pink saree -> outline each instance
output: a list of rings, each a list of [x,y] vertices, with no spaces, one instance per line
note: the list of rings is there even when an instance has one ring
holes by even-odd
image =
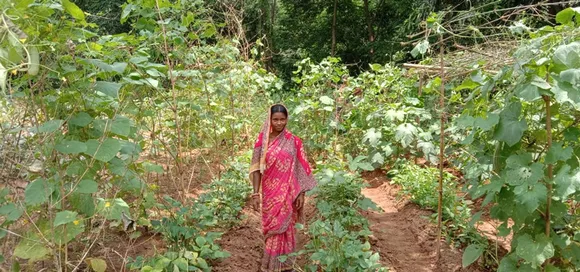
[[[294,202],[300,193],[313,189],[316,183],[312,175],[301,140],[286,129],[269,142],[270,118],[268,118],[255,144],[250,173],[261,170],[262,176],[262,224],[265,241],[264,255],[262,262],[262,271],[281,271],[293,269],[295,258],[287,258],[284,262],[280,261],[279,256],[286,255],[294,252],[296,246],[294,225],[301,216],[303,212],[295,209]]]

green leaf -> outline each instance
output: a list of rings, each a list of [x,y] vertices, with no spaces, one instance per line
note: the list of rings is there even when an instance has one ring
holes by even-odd
[[[580,171],[576,171],[572,176],[569,172],[571,168],[569,165],[564,165],[557,173],[554,179],[555,189],[555,193],[554,197],[558,198],[560,200],[565,200],[571,195],[575,194],[580,188]]]
[[[54,132],[60,128],[64,123],[64,121],[62,120],[57,119],[55,120],[50,120],[44,123],[38,127],[38,131],[41,133],[50,133]]]
[[[401,143],[404,148],[408,147],[413,141],[418,131],[416,127],[411,124],[407,123],[405,123],[400,125],[396,128],[395,135],[395,139]]]
[[[331,98],[327,96],[323,96],[319,99],[323,104],[328,105],[332,105],[334,104],[334,100]]]
[[[556,14],[556,22],[563,25],[566,24],[570,23],[574,17],[574,16],[579,17],[580,17],[580,8],[573,8],[569,7],[561,11]]]
[[[120,90],[122,86],[123,85],[118,83],[112,82],[101,81],[97,81],[95,84],[95,90],[113,98],[118,99],[119,97],[119,90]]]
[[[560,71],[573,68],[580,68],[580,42],[576,41],[578,42],[573,42],[569,44],[559,46],[554,52],[553,57],[553,61],[555,65],[556,70]]]
[[[130,216],[130,212],[128,204],[121,198],[117,198],[113,200],[98,199],[99,203],[98,204],[98,211],[104,215],[109,220],[118,220],[120,221],[122,217],[122,213],[124,213],[128,216]]]
[[[384,159],[383,155],[379,152],[378,152],[374,154],[371,161],[373,162],[371,163],[377,163],[382,165],[384,163]]]
[[[515,92],[518,97],[526,101],[534,101],[540,98],[541,96],[537,86],[532,84],[524,84],[517,88],[516,88]]]
[[[527,125],[526,120],[519,120],[519,118],[522,106],[521,103],[513,103],[506,107],[500,114],[500,120],[499,124],[496,128],[494,135],[494,139],[505,142],[508,146],[512,146],[519,142],[524,133],[527,129]]]
[[[126,137],[129,135],[131,127],[131,120],[126,117],[119,115],[117,115],[113,121],[111,127],[111,132],[118,135]]]
[[[551,164],[555,163],[559,161],[566,161],[572,157],[573,149],[569,146],[565,148],[563,148],[563,144],[561,143],[554,143],[550,149],[548,151],[545,158],[545,163],[547,164]]]
[[[107,268],[107,265],[105,261],[101,259],[97,258],[89,258],[87,260],[91,267],[95,272],[105,272]]]
[[[78,214],[77,212],[70,211],[66,210],[68,211],[62,211],[57,213],[55,217],[53,225],[56,227],[65,224],[70,223],[76,220],[76,218]]]
[[[406,113],[403,111],[390,109],[386,112],[385,116],[389,121],[393,121],[397,120],[402,121],[404,120]]]
[[[459,128],[468,128],[474,126],[475,120],[475,118],[471,116],[466,114],[462,114],[460,117],[455,120],[456,123]]]
[[[88,113],[84,112],[80,112],[77,114],[69,120],[69,123],[76,126],[83,127],[87,126],[89,124],[93,121],[93,119]]]
[[[5,217],[6,221],[11,222],[18,220],[21,216],[23,214],[23,210],[17,206],[13,203],[8,203],[0,208],[0,215],[6,216]]]
[[[517,238],[516,254],[522,258],[526,261],[531,264],[532,268],[537,268],[541,266],[546,260],[554,256],[554,248],[550,239],[550,238],[543,234],[536,235],[534,240],[529,234],[525,234]]]
[[[455,88],[456,91],[460,91],[465,89],[472,90],[480,86],[480,84],[475,82],[470,78],[467,78],[462,82],[463,83]]]
[[[34,0],[19,0],[18,2],[17,0],[15,7],[18,9],[24,9],[28,7],[28,6],[34,2]]]
[[[91,156],[98,160],[103,162],[107,162],[113,159],[120,150],[122,146],[118,140],[111,138],[107,138],[101,144],[96,140],[92,139],[86,142],[87,148],[86,154]]]
[[[547,195],[547,190],[546,186],[542,183],[537,182],[534,184],[525,184],[515,187],[514,192],[516,195],[516,200],[520,203],[525,206],[527,212],[531,213],[537,209],[540,205],[540,202],[542,202],[546,199]]]
[[[411,53],[412,56],[415,57],[419,56],[419,54],[423,55],[426,53],[429,48],[429,41],[426,39],[417,44],[412,50]]]
[[[31,262],[35,262],[36,261],[45,259],[49,255],[51,251],[41,243],[39,238],[35,236],[25,238],[21,239],[17,246],[14,249],[13,255],[19,258],[25,259]]]
[[[380,141],[381,137],[382,139],[382,135],[381,131],[377,131],[375,128],[371,128],[367,130],[363,138],[363,141],[368,141],[371,145],[372,146],[377,146]]]
[[[195,240],[197,245],[200,247],[201,247],[207,243],[206,239],[202,236],[197,236]]]
[[[571,84],[572,86],[576,86],[580,85],[580,69],[569,69],[562,71],[560,74],[560,80]]]
[[[85,23],[85,15],[81,9],[75,4],[73,3],[69,0],[62,0],[62,5],[69,14],[74,18],[78,20],[83,23]]]
[[[95,202],[91,194],[83,194],[73,193],[69,198],[70,203],[73,208],[81,213],[87,217],[92,217],[95,213],[95,208],[96,210]]]
[[[155,164],[148,162],[143,162],[143,168],[148,172],[150,172],[162,174],[164,171],[163,167],[161,165]]]
[[[39,178],[28,185],[25,191],[25,203],[30,206],[35,206],[40,205],[46,202],[49,198],[53,191],[53,187],[49,185],[45,179]]]
[[[472,244],[467,247],[464,252],[462,258],[462,264],[463,268],[465,268],[472,264],[474,262],[482,255],[484,251],[484,247],[480,245],[476,244]]]
[[[78,184],[75,190],[75,192],[85,194],[90,194],[94,193],[98,191],[98,184],[94,180],[88,179],[84,179]]]
[[[475,120],[474,125],[484,131],[488,131],[492,129],[493,127],[499,123],[500,118],[498,114],[492,113],[488,113],[485,119],[481,117],[477,117]]]
[[[85,143],[73,140],[65,140],[61,142],[57,144],[56,143],[55,149],[60,152],[64,154],[76,154],[85,152],[87,149],[87,147]]]

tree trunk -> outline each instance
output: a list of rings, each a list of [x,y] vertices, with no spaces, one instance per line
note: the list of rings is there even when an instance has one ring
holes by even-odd
[[[336,24],[337,8],[337,4],[338,0],[335,0],[334,3],[333,19],[332,30],[332,41],[331,56],[333,56],[335,55],[336,45]]]
[[[370,51],[371,57],[374,53],[374,50],[373,46],[375,38],[374,32],[372,24],[372,17],[370,16],[369,9],[369,5],[368,0],[364,0],[364,10],[367,23],[368,32],[369,32]]]

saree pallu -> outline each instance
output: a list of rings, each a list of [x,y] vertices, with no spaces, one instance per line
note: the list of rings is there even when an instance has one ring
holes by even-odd
[[[289,257],[282,263],[278,257],[294,252],[296,245],[295,237],[296,233],[294,226],[303,212],[295,208],[294,203],[300,193],[310,190],[316,185],[303,148],[302,141],[287,130],[283,130],[267,147],[267,151],[265,155],[265,168],[262,175],[262,224],[265,241],[264,254],[261,267],[262,271],[282,271],[292,269],[296,258]],[[263,134],[260,135],[255,147],[250,172],[259,171],[259,160],[263,145]]]

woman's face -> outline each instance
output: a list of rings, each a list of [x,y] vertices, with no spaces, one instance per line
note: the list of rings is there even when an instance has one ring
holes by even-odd
[[[274,131],[278,132],[282,132],[284,129],[287,123],[287,118],[285,114],[281,112],[275,112],[271,117],[271,124]]]

